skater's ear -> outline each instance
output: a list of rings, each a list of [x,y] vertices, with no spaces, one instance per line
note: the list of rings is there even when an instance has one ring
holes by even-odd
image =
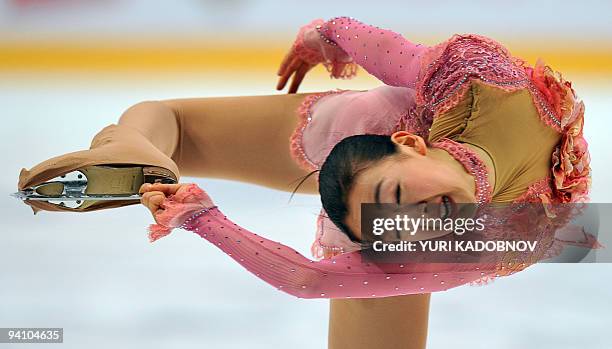
[[[427,155],[427,146],[425,140],[421,137],[417,135],[410,133],[406,131],[397,131],[391,135],[391,141],[400,146],[406,146],[411,148],[421,155]]]

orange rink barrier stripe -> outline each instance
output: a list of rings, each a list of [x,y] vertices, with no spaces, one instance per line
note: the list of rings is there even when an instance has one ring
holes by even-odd
[[[277,43],[253,45],[252,42],[217,45],[213,43],[185,44],[161,44],[150,45],[139,43],[121,42],[115,43],[106,41],[99,45],[83,44],[76,42],[0,42],[0,71],[9,72],[61,71],[66,72],[118,72],[125,73],[154,72],[167,73],[221,71],[276,71],[290,43],[283,45]],[[562,72],[576,72],[592,74],[612,74],[612,46],[606,45],[599,47],[577,49],[572,44],[538,47],[533,41],[525,45],[506,46],[514,56],[522,57],[532,66],[539,56],[555,70]]]

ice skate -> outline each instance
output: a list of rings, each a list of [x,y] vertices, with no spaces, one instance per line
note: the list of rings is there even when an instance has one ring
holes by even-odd
[[[18,192],[11,194],[30,206],[35,214],[41,210],[82,212],[138,204],[140,200],[139,189],[142,184],[159,182],[168,184],[177,183],[180,175],[177,167],[173,160],[159,150],[145,137],[136,130],[128,126],[112,124],[106,127],[95,136],[89,150],[79,151],[52,158],[35,166],[30,170],[22,169],[19,177]]]

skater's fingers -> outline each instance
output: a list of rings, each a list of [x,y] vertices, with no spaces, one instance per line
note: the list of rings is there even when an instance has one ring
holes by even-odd
[[[293,59],[295,55],[295,54],[292,48],[284,57],[278,70],[277,73],[278,76],[284,75],[289,64]]]
[[[151,203],[151,198],[155,196],[161,196],[165,198],[165,194],[163,192],[159,191],[148,191],[150,192],[145,192],[141,197],[141,203],[147,207],[148,208],[150,207]]]
[[[148,208],[148,203],[151,196],[153,192],[145,192],[141,197],[141,199],[140,200],[143,205]]]
[[[276,85],[276,89],[280,91],[281,90],[284,88],[287,83],[287,82],[293,73],[293,69],[291,68],[286,68],[283,73],[278,80],[278,82]]]
[[[153,190],[160,191],[167,195],[167,196],[175,194],[181,187],[188,185],[189,184],[184,183],[170,184],[154,183],[151,187]]]
[[[285,75],[280,76],[278,82],[277,81],[276,91],[277,89],[279,91],[283,89],[286,84],[287,81],[290,75],[289,74],[285,74]]]
[[[282,90],[285,86],[287,82],[299,66],[301,61],[298,57],[294,57],[292,61],[290,63],[284,70],[280,77],[276,87],[277,90]]]
[[[159,191],[164,193],[167,195],[171,195],[176,193],[181,186],[186,185],[184,184],[172,184],[152,183],[146,183],[141,186],[139,193],[145,193],[151,191]]]
[[[303,62],[297,69],[295,74],[292,80],[288,93],[296,93],[308,70],[310,70],[310,65],[305,62]]]
[[[150,212],[154,215],[161,207],[162,203],[166,197],[164,193],[159,191],[151,191],[143,194],[141,201],[142,204],[149,209]]]
[[[139,190],[139,194],[142,194],[150,190],[151,183],[145,183],[143,184],[142,184]]]
[[[163,193],[159,192],[153,192],[154,194],[150,196],[148,203],[148,207],[154,215],[158,210],[160,210],[162,202],[164,201],[166,197]]]

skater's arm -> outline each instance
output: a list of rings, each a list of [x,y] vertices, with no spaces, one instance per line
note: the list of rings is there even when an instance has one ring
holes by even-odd
[[[321,35],[329,41],[328,45],[337,45],[357,63],[370,73],[388,85],[414,88],[418,76],[420,59],[423,52],[427,50],[428,46],[411,42],[396,32],[369,25],[349,17],[337,17],[325,22],[317,29]]]
[[[173,185],[157,184],[152,185],[144,184],[143,189],[143,204],[149,208],[157,223],[149,226],[149,237],[152,242],[169,234],[173,229],[178,227],[192,231],[218,248],[257,277],[278,289],[299,298],[376,298],[439,291],[458,286],[481,277],[480,272],[467,265],[459,264],[449,267],[444,265],[411,263],[407,264],[383,263],[377,264],[364,261],[359,251],[339,255],[333,258],[316,261],[308,259],[290,247],[266,238],[234,223],[215,206],[209,196],[195,184],[177,184]],[[480,270],[491,270],[482,265]]]

